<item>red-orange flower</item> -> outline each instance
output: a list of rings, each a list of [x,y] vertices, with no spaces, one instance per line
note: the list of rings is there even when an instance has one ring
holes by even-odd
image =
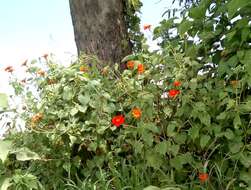
[[[5,68],[5,71],[8,72],[12,73],[14,70],[12,66],[9,66]]]
[[[138,63],[138,74],[142,74],[144,71],[144,65],[140,63],[139,65]]]
[[[56,81],[52,79],[48,79],[48,83],[49,85],[57,83],[56,82]]]
[[[130,69],[134,69],[134,61],[128,61],[127,64],[127,68]]]
[[[42,113],[38,113],[34,115],[31,119],[33,123],[39,122],[43,117],[43,114]]]
[[[174,81],[173,84],[175,87],[179,87],[181,84],[181,82],[179,81]]]
[[[48,54],[43,54],[45,55],[41,56],[47,60],[48,56]]]
[[[25,84],[26,83],[26,79],[22,79],[21,82],[21,83]]]
[[[82,72],[84,72],[88,71],[88,68],[84,66],[80,66],[79,70]]]
[[[151,25],[149,24],[144,24],[143,28],[145,29],[143,30],[148,30],[146,29],[150,30],[151,29]]]
[[[209,177],[210,176],[206,173],[199,173],[199,179],[201,183],[203,183],[207,181]]]
[[[45,72],[42,70],[40,70],[36,73],[41,76],[45,76]]]
[[[233,87],[236,87],[238,85],[239,81],[237,80],[231,80],[230,83]]]
[[[133,108],[132,110],[132,114],[135,119],[139,119],[141,117],[142,113],[141,109],[137,108]]]
[[[23,66],[27,66],[28,59],[27,61],[27,59],[20,65]]]
[[[107,75],[108,73],[108,71],[109,67],[104,67],[101,72],[103,76],[104,75]]]
[[[125,119],[123,115],[117,115],[112,118],[112,122],[116,127],[120,127],[125,121]]]
[[[180,91],[175,89],[171,89],[170,91],[169,89],[168,95],[171,97],[176,97],[179,93],[180,95]]]

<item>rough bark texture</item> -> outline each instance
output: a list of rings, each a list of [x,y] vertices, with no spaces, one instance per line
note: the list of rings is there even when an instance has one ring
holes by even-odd
[[[95,54],[101,60],[114,63],[115,62],[119,63],[123,57],[131,53],[131,46],[129,41],[128,36],[127,30],[124,18],[124,7],[123,0],[69,0],[72,19],[74,29],[75,39],[79,55],[82,52],[88,54]]]

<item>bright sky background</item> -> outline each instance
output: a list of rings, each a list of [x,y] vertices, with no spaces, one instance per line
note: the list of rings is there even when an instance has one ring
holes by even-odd
[[[0,35],[0,92],[9,92],[8,81],[8,74],[3,70],[7,66],[12,65],[19,72],[13,73],[22,78],[23,72],[20,66],[24,60],[36,58],[46,53],[53,53],[61,62],[70,61],[75,54],[76,56],[76,50],[70,13],[68,0],[2,0],[0,6],[0,22],[1,26]],[[146,23],[155,26],[160,22],[162,13],[167,9],[167,5],[171,5],[171,0],[142,0],[143,4],[141,19],[141,23],[142,25]],[[151,32],[146,32],[147,38],[151,37]]]

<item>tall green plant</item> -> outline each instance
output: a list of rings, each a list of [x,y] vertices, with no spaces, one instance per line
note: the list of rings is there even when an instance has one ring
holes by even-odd
[[[49,59],[44,62],[28,63],[29,83],[24,86],[21,82],[14,82],[17,94],[25,96],[26,108],[21,115],[26,122],[26,131],[22,133],[15,133],[7,137],[7,146],[12,142],[11,151],[6,151],[1,163],[2,173],[6,180],[2,184],[10,184],[15,187],[23,183],[24,176],[30,176],[25,184],[36,184],[35,188],[54,189],[140,189],[147,185],[149,189],[180,189],[207,189],[211,190],[240,189],[250,189],[251,145],[250,113],[251,109],[250,88],[250,2],[243,0],[215,1],[203,0],[199,5],[190,9],[179,25],[173,19],[163,21],[161,25],[154,30],[155,36],[162,38],[161,51],[151,53],[147,51],[126,57],[123,61],[127,62],[127,69],[118,76],[118,67],[97,69],[98,60],[92,57],[84,56],[69,67],[61,67]],[[37,85],[39,97],[33,95],[29,85]],[[177,30],[177,34],[170,34],[170,29]],[[91,62],[92,68],[87,67]]]

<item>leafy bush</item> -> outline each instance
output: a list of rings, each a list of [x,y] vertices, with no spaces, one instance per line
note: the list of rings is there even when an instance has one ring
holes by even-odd
[[[35,189],[135,189],[161,189],[156,186],[167,189],[251,189],[251,145],[250,113],[251,109],[250,88],[250,62],[251,58],[250,41],[250,1],[214,1],[204,0],[196,7],[192,7],[180,24],[175,24],[174,19],[163,21],[161,26],[154,29],[155,37],[162,37],[162,51],[151,53],[147,51],[126,57],[123,61],[127,62],[128,68],[123,73],[119,72],[118,66],[100,68],[101,63],[95,58],[83,56],[69,67],[61,67],[48,58],[39,62],[32,62],[28,64],[29,79],[25,85],[14,79],[12,83],[18,95],[24,97],[26,107],[20,115],[26,122],[26,130],[22,133],[13,133],[1,142],[1,161],[3,188],[10,186],[16,189],[27,189],[27,187]],[[169,29],[177,28],[178,36],[169,35]],[[240,14],[242,19],[233,21],[232,19]],[[39,92],[30,87],[36,85]],[[197,36],[198,41],[192,40]]]

